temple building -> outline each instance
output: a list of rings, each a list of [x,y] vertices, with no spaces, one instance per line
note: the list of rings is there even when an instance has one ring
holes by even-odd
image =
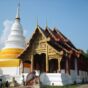
[[[49,29],[51,28],[47,27],[44,29],[37,25],[37,26],[31,38],[30,37],[30,41],[28,41],[27,46],[23,52],[19,57],[20,58],[25,62],[29,61],[31,66],[30,67],[31,71],[36,71],[37,73],[40,72],[39,74],[41,74],[41,82],[46,85],[61,85],[75,83],[79,83],[84,81],[84,82],[88,81],[88,58],[85,57],[82,51],[82,50],[77,49],[68,38],[63,35],[58,29],[54,28],[55,29]]]
[[[38,25],[37,25],[33,34],[29,41],[25,42],[25,38],[23,35],[23,30],[22,26],[20,22],[20,19],[19,6],[18,6],[15,20],[11,28],[11,31],[3,49],[0,52],[0,76],[3,75],[7,75],[14,76],[19,75],[25,73],[29,73],[33,71],[35,71],[37,76],[41,77],[40,78],[41,83],[45,85],[62,85],[71,84],[75,83],[88,82],[88,59],[84,54],[82,50],[76,48],[69,39],[62,34],[57,28],[51,29],[47,26],[46,25],[45,29],[42,28]]]

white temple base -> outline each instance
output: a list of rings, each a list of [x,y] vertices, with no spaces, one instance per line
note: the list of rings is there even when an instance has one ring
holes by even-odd
[[[83,71],[79,71],[79,75],[76,74],[75,70],[71,70],[70,73],[70,75],[65,73],[65,71],[63,70],[61,70],[61,73],[42,73],[40,76],[40,80],[43,85],[51,85],[60,86],[72,84],[77,83],[82,83],[84,80],[84,82],[88,82],[88,76],[87,72]]]
[[[41,73],[40,80],[43,85],[52,85],[61,86],[69,84],[73,84],[72,83],[71,77],[67,74],[61,73],[43,73],[42,75]]]

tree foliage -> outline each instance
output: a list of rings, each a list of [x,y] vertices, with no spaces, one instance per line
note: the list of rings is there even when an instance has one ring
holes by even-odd
[[[85,52],[83,52],[83,54],[87,60],[88,58],[88,50]]]

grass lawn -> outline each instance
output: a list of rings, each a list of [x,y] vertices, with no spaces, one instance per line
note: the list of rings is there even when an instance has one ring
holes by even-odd
[[[77,85],[68,85],[66,86],[45,86],[41,88],[77,88],[79,86]]]

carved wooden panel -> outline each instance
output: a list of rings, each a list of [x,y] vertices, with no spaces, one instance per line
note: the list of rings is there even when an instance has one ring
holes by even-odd
[[[35,39],[34,40],[32,47],[33,47],[32,50],[34,53],[45,53],[46,51],[46,39],[41,35],[43,34],[38,33]]]
[[[48,54],[54,55],[55,53],[56,55],[56,51],[50,46],[48,46]]]
[[[40,48],[46,49],[46,43],[44,42],[40,42]]]

